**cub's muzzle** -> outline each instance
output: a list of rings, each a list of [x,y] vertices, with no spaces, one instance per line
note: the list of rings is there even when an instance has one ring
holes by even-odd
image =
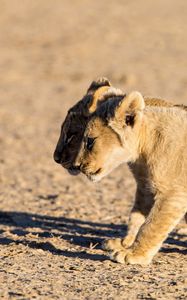
[[[54,157],[55,162],[61,164],[62,156],[62,150],[61,152],[57,150],[56,149],[53,155],[53,159]]]

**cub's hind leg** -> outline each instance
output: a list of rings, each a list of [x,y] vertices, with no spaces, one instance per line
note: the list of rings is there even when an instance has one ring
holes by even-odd
[[[102,245],[103,249],[108,251],[126,248],[130,247],[133,243],[139,230],[139,229],[144,222],[150,211],[153,205],[154,201],[154,195],[146,189],[144,185],[142,184],[141,186],[139,183],[136,191],[135,202],[130,215],[129,220],[127,233],[125,237],[124,238],[110,239],[104,241]]]

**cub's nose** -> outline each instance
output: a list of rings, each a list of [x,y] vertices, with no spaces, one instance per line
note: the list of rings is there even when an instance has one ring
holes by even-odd
[[[61,163],[62,153],[56,150],[55,151],[53,157],[55,161],[55,162],[60,164]]]

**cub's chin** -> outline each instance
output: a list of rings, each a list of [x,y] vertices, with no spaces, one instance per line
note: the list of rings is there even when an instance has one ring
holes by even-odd
[[[95,173],[85,174],[89,180],[93,182],[97,182],[101,180],[106,176],[111,173],[111,171],[114,169],[106,168],[101,168]]]
[[[104,178],[102,177],[104,177],[108,174],[104,172],[100,172],[97,174],[86,174],[87,178],[91,181],[94,182],[98,182]]]
[[[98,182],[104,177],[102,177],[98,175],[86,175],[89,180],[93,182]]]

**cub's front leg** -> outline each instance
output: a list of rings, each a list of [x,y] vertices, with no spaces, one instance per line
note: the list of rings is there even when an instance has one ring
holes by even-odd
[[[111,239],[105,240],[102,245],[102,249],[109,251],[113,250],[116,251],[121,249],[130,247],[133,243],[139,230],[141,226],[145,221],[145,220],[149,213],[153,205],[154,201],[154,196],[150,191],[146,190],[146,186],[142,184],[138,184],[136,192],[135,201],[135,202],[130,215],[129,220],[127,233],[125,237],[121,239],[122,238]]]
[[[144,265],[150,263],[154,255],[157,253],[163,242],[167,237],[168,233],[173,229],[184,215],[186,211],[186,203],[185,205],[187,195],[181,194],[175,195],[168,197],[161,194],[157,194],[155,198],[155,203],[150,213],[145,222],[141,227],[134,242],[131,247],[127,248],[128,249],[114,250],[111,254],[111,259],[117,262],[123,263],[138,264]]]

